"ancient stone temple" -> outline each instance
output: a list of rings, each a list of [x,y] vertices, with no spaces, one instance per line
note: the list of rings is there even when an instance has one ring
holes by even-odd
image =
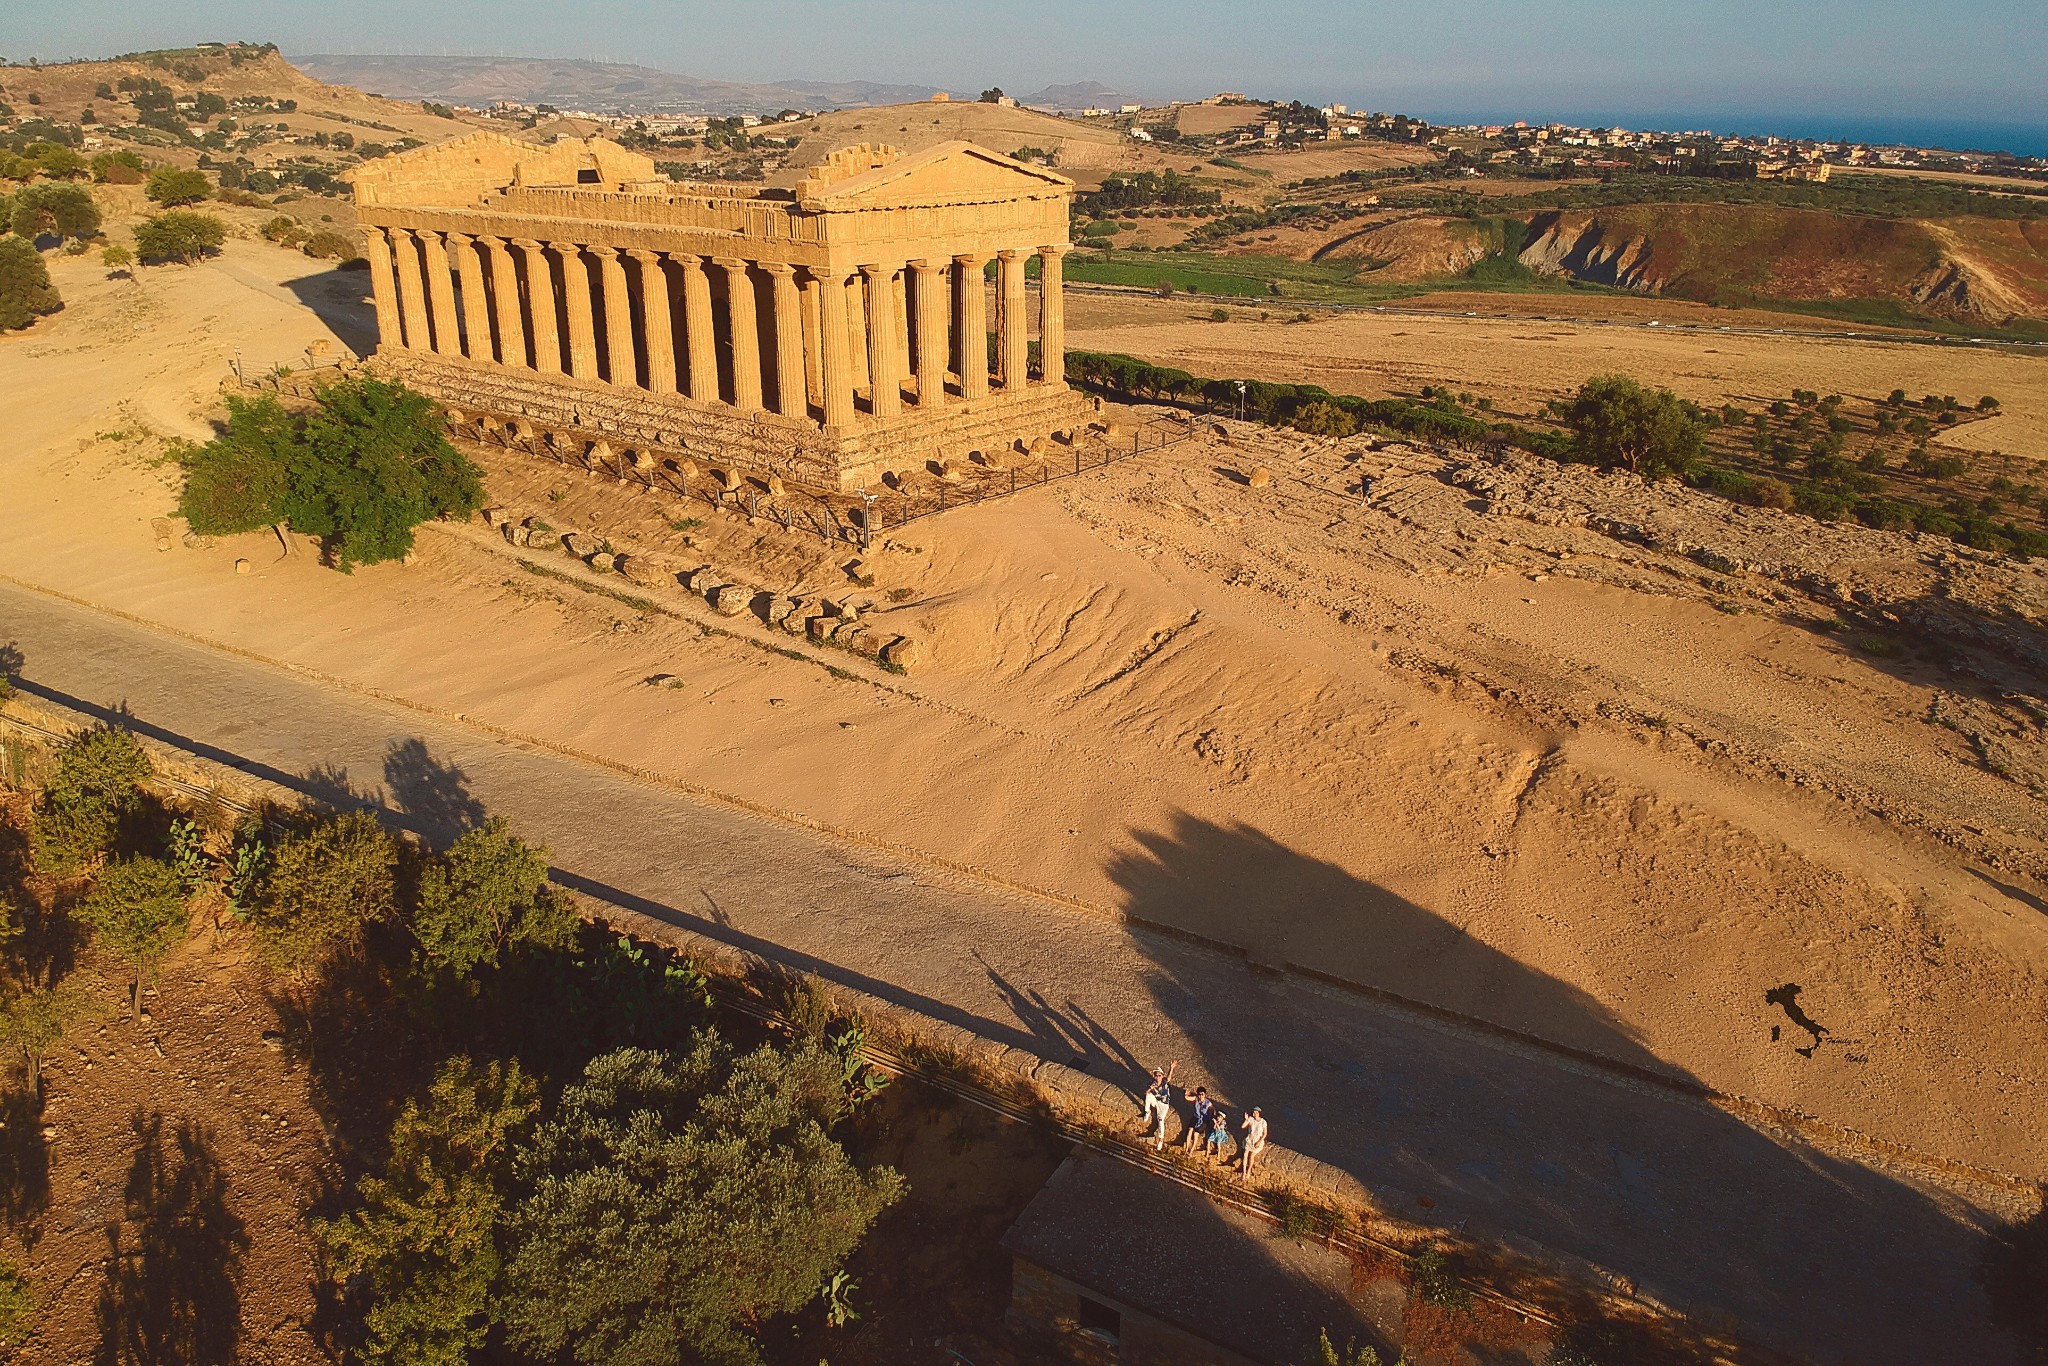
[[[717,461],[825,489],[849,490],[933,462],[984,456],[1079,427],[1091,409],[1064,381],[1062,273],[1072,182],[962,141],[904,156],[888,146],[842,148],[789,189],[669,181],[646,158],[609,141],[565,139],[544,147],[489,132],[365,163],[353,175],[381,338],[373,364],[518,441],[590,442],[642,459]],[[1026,292],[1027,265],[1037,261],[1036,310]]]

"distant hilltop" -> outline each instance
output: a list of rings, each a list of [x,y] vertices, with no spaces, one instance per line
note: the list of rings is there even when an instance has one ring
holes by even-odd
[[[500,100],[598,112],[678,112],[725,115],[774,114],[787,109],[824,110],[924,101],[937,92],[931,87],[858,81],[745,83],[692,77],[640,65],[573,59],[399,55],[312,54],[293,58],[298,69],[317,79],[400,99],[430,100],[484,107]]]

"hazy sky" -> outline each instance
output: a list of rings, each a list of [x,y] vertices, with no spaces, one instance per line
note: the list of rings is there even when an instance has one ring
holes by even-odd
[[[1544,0],[1401,0],[1039,0],[1029,5],[968,4],[943,0],[721,0],[105,0],[0,0],[0,56],[52,60],[229,37],[274,41],[295,52],[464,52],[597,57],[724,79],[870,79],[974,90],[993,83],[1020,94],[1049,83],[1093,78],[1140,97],[1194,96],[1220,88],[1401,110],[1429,117],[1574,117],[1603,121],[1689,113],[1706,122],[1829,113],[1856,118],[1924,119],[2048,126],[2048,0]]]

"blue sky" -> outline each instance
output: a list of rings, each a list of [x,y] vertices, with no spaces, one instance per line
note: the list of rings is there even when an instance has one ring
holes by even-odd
[[[1435,118],[1558,117],[1631,123],[1685,115],[1706,126],[1821,116],[2048,128],[2048,12],[2043,0],[1715,0],[1683,5],[1660,0],[1466,0],[1453,4],[1367,0],[1037,0],[1031,5],[966,4],[953,0],[722,0],[184,0],[67,0],[59,5],[0,0],[0,56],[51,60],[223,37],[274,40],[290,52],[493,52],[635,61],[689,74],[732,79],[867,79],[1027,92],[1050,82],[1093,78],[1140,97],[1195,96],[1219,88],[1400,110]]]

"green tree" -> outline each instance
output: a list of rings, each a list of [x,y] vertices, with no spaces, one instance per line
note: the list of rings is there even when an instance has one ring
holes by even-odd
[[[200,202],[210,197],[212,190],[211,183],[202,171],[163,166],[150,173],[145,184],[145,196],[169,209]]]
[[[131,733],[110,727],[100,727],[80,734],[63,746],[56,769],[45,785],[32,816],[32,835],[39,865],[52,875],[69,876],[82,871],[96,856],[111,852],[147,807],[142,785],[152,776],[151,762]]]
[[[110,272],[127,270],[133,263],[133,254],[127,249],[117,245],[110,245],[102,249],[101,262]]]
[[[463,833],[443,856],[423,871],[411,927],[428,961],[466,979],[482,968],[496,966],[505,952],[524,944],[563,949],[572,945],[579,920],[568,897],[548,882],[549,850],[527,845],[511,833],[504,818],[494,816],[483,826]]]
[[[403,386],[371,377],[357,377],[322,389],[317,410],[307,419],[292,463],[284,509],[294,531],[322,538],[336,566],[343,569],[401,558],[412,549],[414,527],[432,517],[471,515],[482,503],[481,472],[446,441],[444,418],[431,400]]]
[[[13,196],[9,217],[10,230],[17,236],[32,240],[47,235],[55,236],[60,242],[67,238],[82,240],[97,235],[101,228],[101,214],[85,186],[64,182],[39,182],[25,187]]]
[[[97,1003],[89,993],[65,981],[47,988],[31,984],[0,999],[0,1043],[18,1052],[25,1065],[30,1091],[38,1089],[42,1061],[73,1024],[92,1017]]]
[[[769,1315],[795,1312],[817,1295],[881,1211],[900,1196],[904,1183],[892,1169],[858,1170],[827,1131],[845,1105],[841,1066],[831,1053],[810,1045],[785,1054],[767,1046],[737,1060],[709,1031],[697,1033],[685,1054],[624,1049],[595,1058],[519,1157],[518,1174],[532,1192],[508,1216],[500,1314],[511,1345],[544,1358],[634,1366],[711,1363],[753,1366],[762,1359],[751,1330]]]
[[[145,261],[173,261],[189,264],[220,248],[225,241],[226,226],[218,217],[185,210],[171,210],[143,221],[135,229],[136,250]]]
[[[515,1061],[480,1066],[460,1056],[441,1065],[425,1102],[408,1101],[391,1131],[391,1153],[381,1177],[365,1177],[356,1186],[361,1208],[344,1218],[318,1226],[340,1277],[361,1276],[371,1301],[365,1317],[370,1339],[356,1353],[364,1362],[412,1366],[463,1366],[481,1346],[491,1324],[490,1292],[499,1272],[496,1228],[501,1216],[512,1148],[539,1109],[538,1090]]]
[[[283,838],[273,854],[271,867],[251,914],[261,956],[283,971],[301,972],[316,968],[330,956],[357,943],[365,927],[390,915],[394,908],[398,854],[397,843],[369,812],[356,811],[324,819],[307,831]]]
[[[273,396],[267,394],[252,398],[228,396],[228,421],[222,434],[202,446],[186,447],[176,453],[185,469],[186,481],[180,496],[179,510],[193,530],[203,535],[229,535],[245,533],[283,520],[289,470],[298,439],[299,423]]]
[[[1609,375],[1590,378],[1564,407],[1564,417],[1579,455],[1606,468],[1623,467],[1647,479],[1686,474],[1701,455],[1704,427],[1697,410],[1666,389],[1647,389],[1628,377]]]
[[[21,237],[0,237],[0,330],[13,330],[27,327],[39,316],[57,312],[62,306],[61,296],[50,282],[46,265],[32,243]]]
[[[159,859],[140,857],[114,863],[101,872],[93,888],[75,909],[76,918],[94,931],[95,941],[130,964],[133,970],[130,997],[130,1021],[139,1019],[139,1001],[144,982],[188,926],[190,915],[183,879],[173,866]]]

